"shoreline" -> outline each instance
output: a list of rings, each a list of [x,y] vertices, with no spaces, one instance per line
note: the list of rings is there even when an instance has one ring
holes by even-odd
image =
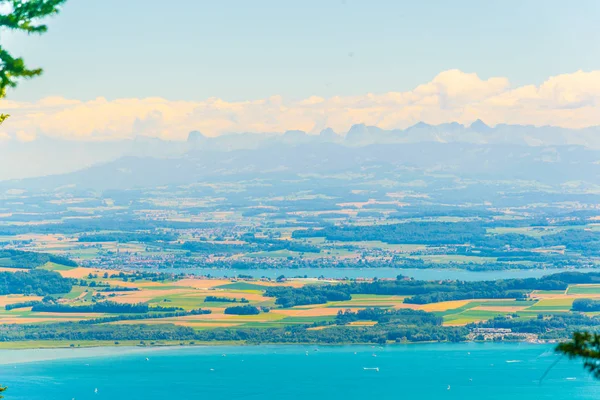
[[[181,345],[166,342],[160,345],[148,346],[133,345],[129,343],[118,346],[101,346],[99,341],[96,346],[78,347],[38,347],[0,348],[0,369],[4,366],[25,364],[49,362],[64,360],[89,359],[137,355],[147,360],[154,354],[165,352],[193,352],[188,354],[210,355],[241,354],[249,353],[264,354],[283,352],[289,352],[296,348],[302,353],[315,352],[335,352],[342,351],[376,353],[386,351],[412,352],[418,348],[410,349],[409,345],[420,345],[419,349],[426,351],[431,350],[431,346],[439,346],[443,348],[463,349],[465,351],[488,350],[499,347],[515,349],[537,347],[546,347],[546,351],[553,351],[548,343],[514,342],[480,342],[469,341],[465,342],[423,342],[395,343],[385,346],[362,343],[330,344],[300,343],[271,343],[249,344],[230,342],[210,342]]]
[[[153,349],[176,348],[213,347],[225,346],[234,347],[287,346],[320,346],[324,347],[347,346],[374,346],[378,347],[387,346],[395,346],[429,344],[469,344],[474,343],[478,344],[489,343],[523,344],[536,345],[545,345],[558,343],[554,340],[539,340],[534,342],[528,341],[503,341],[499,342],[489,341],[469,341],[455,342],[433,341],[411,342],[393,342],[384,344],[364,343],[292,343],[272,342],[252,343],[237,341],[193,341],[185,343],[180,341],[168,341],[156,342],[153,344],[141,344],[139,340],[113,341],[67,341],[39,340],[37,341],[26,341],[0,342],[0,351],[5,350],[17,351],[18,350],[41,350],[64,349],[68,350],[106,348],[114,349],[119,348]]]

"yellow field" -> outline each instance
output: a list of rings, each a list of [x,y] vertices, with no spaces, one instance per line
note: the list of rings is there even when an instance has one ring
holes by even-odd
[[[373,326],[378,322],[374,321],[355,321],[348,324],[351,326]]]
[[[10,272],[23,271],[27,271],[27,269],[19,268],[1,267],[0,268],[0,272]]]
[[[455,326],[491,319],[498,315],[507,315],[518,313],[525,317],[545,312],[568,312],[574,299],[580,298],[600,298],[600,291],[594,294],[595,286],[577,285],[571,288],[582,293],[534,292],[529,302],[522,301],[483,299],[450,301],[421,305],[404,303],[405,296],[375,295],[354,295],[350,301],[338,301],[325,304],[305,305],[284,309],[276,307],[274,298],[265,297],[262,289],[277,286],[302,287],[316,282],[310,279],[293,279],[280,283],[271,281],[255,280],[246,281],[235,279],[200,279],[188,278],[164,282],[142,281],[125,281],[121,278],[103,278],[104,274],[116,275],[120,272],[78,267],[59,271],[63,276],[89,281],[90,273],[98,277],[92,280],[97,284],[108,284],[113,287],[128,287],[140,289],[136,291],[119,291],[107,292],[87,286],[75,286],[69,294],[61,295],[60,304],[79,305],[90,304],[95,296],[97,301],[110,301],[129,304],[146,303],[151,307],[162,306],[186,310],[201,309],[210,310],[211,314],[189,315],[178,317],[115,321],[106,323],[127,325],[144,324],[172,324],[200,329],[208,329],[228,327],[241,327],[280,326],[286,324],[310,324],[314,322],[330,321],[342,310],[355,311],[372,307],[380,307],[386,309],[412,309],[435,313],[444,318],[444,325]],[[0,297],[0,324],[27,324],[70,321],[106,317],[112,314],[86,313],[31,312],[31,307],[8,310],[3,309],[8,304],[42,300],[39,296],[7,295]],[[248,300],[250,305],[269,308],[271,312],[262,312],[258,315],[241,316],[224,314],[225,308],[235,305],[242,305],[241,298]],[[204,302],[207,295],[239,301]],[[356,321],[349,324],[357,327],[374,325],[376,321]]]
[[[467,300],[461,300],[457,301],[451,301],[443,302],[428,304],[418,307],[420,309],[424,311],[432,312],[437,311],[445,311],[458,308],[466,305],[471,301]]]
[[[38,301],[42,299],[42,297],[40,296],[33,296],[13,295],[2,295],[4,296],[0,296],[0,307],[3,308],[7,305],[31,301]]]

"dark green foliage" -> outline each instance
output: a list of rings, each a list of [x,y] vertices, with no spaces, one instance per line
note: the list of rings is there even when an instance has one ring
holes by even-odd
[[[351,295],[347,291],[346,285],[326,285],[324,286],[305,286],[300,288],[284,287],[271,287],[266,290],[265,296],[277,298],[275,303],[283,307],[292,307],[298,305],[323,304],[329,301],[346,301],[351,299]],[[341,290],[337,289],[341,286]]]
[[[251,305],[245,305],[243,306],[235,306],[229,307],[224,310],[224,314],[235,315],[256,315],[260,314],[260,310],[256,307]]]
[[[6,265],[8,267],[31,269],[41,266],[49,262],[51,262],[71,267],[76,267],[77,265],[75,262],[66,257],[46,253],[25,251],[9,249],[0,250],[0,259],[7,259],[11,263]]]
[[[174,340],[215,341],[242,341],[255,344],[262,343],[378,343],[382,344],[388,341],[447,341],[456,342],[465,340],[468,330],[461,327],[448,327],[426,324],[406,325],[380,324],[370,327],[331,326],[321,330],[308,330],[309,325],[294,325],[281,328],[249,328],[197,330],[190,328],[167,324],[159,325],[118,325],[71,323],[58,323],[56,324],[21,325],[0,325],[0,341],[45,340],[63,340],[67,341],[78,340]]]
[[[108,340],[112,341],[119,340],[192,340],[197,339],[193,328],[176,326],[168,324],[160,325],[145,325],[141,324],[121,325],[91,324],[72,323],[67,323],[28,325],[0,325],[0,341],[27,340]]]
[[[208,309],[196,309],[189,311],[182,311],[168,312],[140,314],[119,315],[115,316],[97,318],[93,319],[79,321],[79,324],[97,324],[120,321],[129,320],[135,320],[154,319],[178,317],[186,316],[191,315],[200,315],[211,314],[212,311]],[[154,311],[153,309],[150,311]]]
[[[47,26],[39,23],[40,19],[58,13],[59,7],[67,0],[2,0],[0,4],[5,5],[10,4],[11,8],[9,13],[0,14],[0,29],[5,29],[17,31],[23,31],[27,33],[43,33],[47,31]],[[6,89],[16,87],[19,79],[27,79],[41,75],[43,69],[37,68],[33,69],[29,69],[22,58],[11,55],[5,48],[0,45],[0,99],[6,95]],[[0,125],[8,118],[8,114],[0,114]]]
[[[600,274],[596,273],[583,274],[574,272],[555,274],[540,278],[514,279],[491,281],[423,281],[408,279],[384,280],[378,280],[370,282],[357,282],[335,285],[307,286],[301,288],[283,287],[271,287],[266,290],[265,295],[269,297],[276,297],[276,304],[286,307],[310,304],[323,304],[329,301],[341,301],[350,300],[352,294],[397,295],[412,296],[406,298],[403,302],[413,304],[424,304],[444,301],[485,298],[502,299],[524,299],[531,290],[565,290],[570,283],[591,283],[600,279]]]
[[[85,305],[73,306],[64,304],[54,303],[41,303],[33,306],[31,311],[42,312],[78,313],[147,313],[149,309],[148,305],[144,303],[129,304],[106,301]]]
[[[572,305],[572,311],[589,312],[600,311],[600,300],[586,299],[575,299]]]
[[[9,311],[9,310],[21,308],[30,307],[34,306],[38,304],[39,304],[43,303],[39,301],[25,301],[27,302],[23,302],[10,304],[5,305],[5,310]]]
[[[421,222],[410,222],[387,225],[337,225],[321,224],[322,229],[309,229],[297,230],[293,232],[292,238],[323,237],[329,240],[346,241],[380,241],[392,244],[424,244],[436,246],[445,245],[456,245],[455,250],[457,254],[476,254],[482,257],[498,257],[499,261],[518,260],[538,261],[559,260],[565,257],[557,254],[551,255],[531,251],[531,249],[547,247],[564,246],[570,251],[575,251],[588,256],[600,254],[600,232],[578,229],[570,229],[539,237],[534,237],[530,235],[511,233],[503,234],[488,234],[487,229],[499,227],[506,225],[527,226],[525,227],[548,224],[542,221],[528,220],[520,223],[494,222],[479,221],[475,222],[458,222],[454,223],[425,221]],[[472,245],[464,247],[456,246],[465,244]],[[575,226],[577,221],[570,221]]]
[[[379,323],[392,323],[398,326],[434,325],[442,326],[443,318],[434,314],[419,310],[402,309],[400,310],[389,310],[378,308],[368,308],[363,310],[358,310],[356,313],[349,310],[339,311],[336,320],[336,324],[344,325],[356,321],[375,321]]]
[[[317,237],[324,237],[329,240],[348,241],[383,241],[387,243],[416,244],[460,244],[472,242],[486,234],[486,228],[480,223],[457,223],[435,222],[409,222],[400,224],[363,226],[359,225],[347,226],[328,226],[321,230],[297,230],[293,232],[292,238]]]
[[[246,303],[250,302],[247,299],[243,298],[239,299],[226,297],[210,296],[206,296],[206,297],[203,302],[223,302],[235,303],[237,302]]]
[[[565,355],[572,359],[578,358],[584,360],[584,366],[596,379],[600,379],[600,334],[587,332],[575,332],[571,341],[561,343],[556,347],[556,351]]]
[[[551,235],[543,236],[542,238],[545,246],[558,246],[562,245],[566,246],[569,250],[578,251],[591,255],[600,253],[600,232],[579,229],[575,230],[567,230]]]
[[[68,293],[72,287],[72,281],[53,271],[39,270],[33,270],[26,272],[19,271],[15,272],[0,272],[0,295],[11,294],[32,294],[42,296],[52,294]]]

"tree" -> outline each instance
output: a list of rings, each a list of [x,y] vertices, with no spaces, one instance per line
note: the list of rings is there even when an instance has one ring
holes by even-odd
[[[578,358],[584,360],[584,366],[596,379],[600,379],[600,334],[596,333],[582,332],[575,332],[571,341],[561,343],[557,346],[556,351],[565,355],[572,359]]]
[[[8,29],[14,31],[21,31],[30,34],[34,33],[41,34],[47,32],[47,26],[38,22],[45,17],[56,14],[60,11],[60,6],[66,2],[66,0],[0,0],[0,29]],[[0,99],[5,97],[7,87],[16,88],[19,79],[28,79],[41,75],[43,70],[41,68],[29,69],[22,58],[12,56],[0,43]],[[0,113],[0,126],[10,115]],[[2,393],[8,388],[0,385],[0,399],[3,399]]]
[[[41,34],[47,32],[47,26],[40,23],[40,19],[59,13],[60,7],[67,0],[0,0],[0,29],[25,32],[29,34]],[[12,88],[16,87],[20,79],[28,79],[41,75],[43,71],[41,68],[29,69],[22,58],[13,56],[0,44],[0,99],[5,97],[7,88]],[[0,113],[0,124],[2,124],[10,115]]]

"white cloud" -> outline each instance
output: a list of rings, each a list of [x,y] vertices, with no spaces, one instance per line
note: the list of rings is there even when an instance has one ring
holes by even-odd
[[[550,77],[539,86],[531,85],[512,87],[507,78],[493,77],[485,80],[472,73],[450,70],[439,74],[429,82],[419,85],[412,91],[325,98],[314,96],[298,101],[287,101],[279,95],[264,99],[236,102],[213,98],[202,101],[171,101],[160,98],[134,98],[110,100],[101,97],[88,102],[52,96],[32,103],[0,100],[0,110],[11,114],[11,118],[5,122],[0,131],[0,137],[8,136],[22,140],[31,140],[39,135],[71,139],[100,140],[126,138],[141,135],[174,139],[185,139],[190,130],[199,130],[210,136],[231,132],[281,132],[294,129],[317,132],[328,126],[339,132],[347,131],[352,124],[361,123],[378,126],[385,129],[404,128],[420,121],[435,124],[454,121],[467,124],[478,118],[491,125],[502,123],[549,125],[577,128],[600,124],[600,71],[585,72],[581,71]]]

